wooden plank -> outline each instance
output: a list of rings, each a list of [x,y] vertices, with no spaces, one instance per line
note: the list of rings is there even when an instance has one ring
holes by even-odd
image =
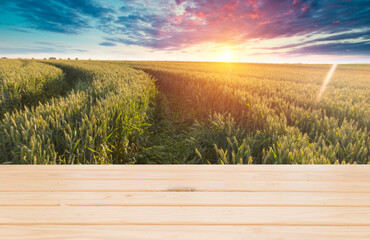
[[[66,206],[18,207],[0,206],[0,224],[13,224],[22,225],[33,224],[38,225],[55,224],[70,225],[74,224],[115,225],[141,225],[145,224],[166,225],[261,225],[316,226],[370,226],[370,207],[317,207],[206,207],[147,207],[143,206],[139,207],[122,206],[118,207],[104,206]]]
[[[53,179],[58,180],[137,180],[211,180],[215,181],[236,180],[244,181],[245,180],[263,181],[270,180],[297,181],[330,181],[343,182],[354,181],[358,182],[363,181],[370,181],[370,172],[360,172],[358,173],[348,172],[281,172],[277,171],[273,172],[257,172],[239,171],[235,172],[227,171],[223,172],[213,171],[196,171],[192,172],[186,171],[140,171],[136,170],[130,171],[108,171],[104,170],[100,171],[88,171],[44,171],[41,173],[38,171],[16,171],[2,172],[0,176],[0,180],[10,179],[29,180],[49,180]]]
[[[15,180],[11,179],[7,181],[0,181],[0,192],[69,192],[78,191],[82,192],[91,191],[95,192],[99,191],[120,192],[132,191],[136,192],[147,191],[206,191],[239,192],[363,192],[370,193],[370,182],[340,182],[300,181],[212,181],[174,180],[49,180],[45,181],[41,180]]]
[[[261,171],[272,172],[276,171],[285,172],[298,172],[296,171],[311,172],[352,172],[356,173],[363,172],[370,173],[370,165],[2,165],[0,167],[0,171],[67,171],[100,171],[104,170],[113,171],[131,171],[135,170],[140,171],[157,171],[159,170],[166,171],[230,171],[234,172],[237,171],[255,171],[259,172]]]
[[[4,225],[0,227],[0,235],[2,239],[13,240],[47,240],[51,239],[66,240],[74,239],[85,240],[120,240],[124,239],[135,240],[162,240],[166,239],[177,240],[188,240],[190,239],[203,240],[250,239],[257,240],[320,240],[328,240],[332,239],[339,240],[366,240],[370,239],[370,232],[368,227],[340,226],[256,226],[167,226],[149,225],[139,226],[135,225],[123,226],[93,226],[79,225],[75,226],[67,225],[38,225],[24,226]]]
[[[370,193],[311,193],[297,192],[293,193],[285,192],[230,192],[226,193],[220,192],[49,192],[45,193],[23,192],[16,192],[6,193],[2,192],[0,195],[0,206],[97,206],[293,206],[340,207],[344,206],[351,207],[370,207]]]

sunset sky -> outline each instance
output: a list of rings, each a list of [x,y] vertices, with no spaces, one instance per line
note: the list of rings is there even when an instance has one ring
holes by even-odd
[[[305,62],[309,63],[322,62],[351,62],[370,63],[370,0],[316,0],[174,0],[113,0],[107,1],[85,0],[1,0],[0,15],[0,57],[13,57],[42,58],[46,57],[91,59],[213,61],[258,62]]]

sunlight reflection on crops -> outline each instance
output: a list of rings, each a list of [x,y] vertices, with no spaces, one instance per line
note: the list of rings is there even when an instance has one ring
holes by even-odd
[[[320,100],[328,85],[334,73],[337,66],[337,64],[333,64],[328,74],[327,75],[321,88],[319,94],[317,98],[317,101],[321,101]]]

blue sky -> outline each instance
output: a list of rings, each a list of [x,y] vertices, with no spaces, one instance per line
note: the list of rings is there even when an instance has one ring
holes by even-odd
[[[1,0],[0,17],[0,56],[13,57],[42,58],[46,57],[91,59],[147,60],[228,61],[259,62],[370,62],[370,0],[346,0],[342,1],[330,0],[197,0],[113,0],[109,1],[79,0]]]

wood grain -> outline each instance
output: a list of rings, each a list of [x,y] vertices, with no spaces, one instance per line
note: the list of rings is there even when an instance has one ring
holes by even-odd
[[[344,206],[359,207],[370,207],[370,193],[327,193],[287,192],[45,192],[0,192],[0,206],[98,206],[286,206],[291,206],[340,207]]]
[[[259,172],[337,172],[350,172],[355,173],[362,172],[369,173],[370,169],[370,165],[2,165],[0,170],[5,172],[12,171],[106,171],[104,170],[113,171],[131,171],[135,170],[140,171],[156,171],[160,170],[165,171],[192,171],[190,172],[199,171],[218,171],[225,172],[229,171],[236,172],[240,171]]]
[[[90,171],[85,170],[81,171],[42,171],[42,175],[39,171],[16,171],[2,172],[0,175],[0,180],[5,179],[34,180],[119,180],[193,180],[232,181],[247,181],[251,180],[256,181],[272,181],[276,180],[285,181],[324,181],[347,182],[370,182],[370,173],[366,172],[360,172],[355,174],[351,172],[269,172],[239,171],[235,172],[229,171],[222,172],[216,171],[195,171],[191,172],[187,171],[140,171],[136,170],[128,171]]]
[[[0,181],[0,192],[61,192],[76,191],[80,192],[93,191],[109,191],[122,192],[131,191],[135,192],[146,191],[209,191],[234,192],[350,192],[355,193],[357,192],[370,193],[370,182],[342,182],[298,181],[229,181],[189,180],[27,180],[9,179],[6,181]]]
[[[369,227],[339,226],[198,226],[194,225],[190,226],[183,225],[178,226],[144,225],[111,225],[96,225],[92,226],[86,225],[26,225],[21,226],[17,225],[0,225],[0,239],[13,240],[22,240],[26,239],[31,240],[98,240],[120,240],[124,239],[131,240],[187,240],[191,239],[202,240],[217,240],[240,239],[267,240],[332,240],[366,240],[370,239]]]
[[[317,226],[370,226],[370,207],[330,207],[326,208],[322,207],[215,207],[208,206],[204,207],[166,207],[158,206],[140,207],[122,206],[118,207],[104,206],[60,206],[56,207],[52,206],[14,207],[6,207],[0,206],[0,224],[17,224],[24,225],[31,224],[60,224],[129,225],[141,225],[145,224],[168,225],[262,225]]]
[[[151,240],[168,239],[180,240],[191,239],[223,239],[286,240],[301,239],[306,240],[319,239],[370,239],[370,166],[316,165],[255,165],[251,166],[191,165],[106,165],[102,166],[94,165],[59,166],[32,165],[22,166],[9,165],[0,167],[0,239],[109,239]]]

